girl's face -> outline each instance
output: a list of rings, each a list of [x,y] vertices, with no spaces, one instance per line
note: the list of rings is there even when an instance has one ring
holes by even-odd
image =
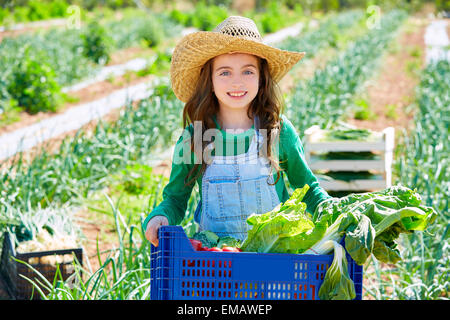
[[[241,109],[246,111],[252,101],[257,96],[259,85],[259,62],[257,57],[253,55],[242,53],[232,53],[218,56],[214,58],[212,68],[212,77],[213,89],[221,108]]]

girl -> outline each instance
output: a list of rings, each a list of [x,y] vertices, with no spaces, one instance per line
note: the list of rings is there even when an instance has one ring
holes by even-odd
[[[282,114],[282,102],[277,83],[305,54],[280,50],[263,44],[255,23],[249,18],[231,16],[218,25],[213,32],[198,32],[185,36],[176,47],[173,53],[171,67],[171,80],[174,93],[185,105],[183,112],[184,131],[175,146],[170,180],[163,192],[163,201],[149,214],[144,222],[146,237],[153,245],[158,246],[157,232],[160,226],[179,224],[183,219],[195,181],[199,187],[201,198],[194,215],[195,221],[199,223],[200,230],[211,230],[220,237],[229,236],[244,241],[248,230],[247,217],[253,213],[261,214],[270,211],[281,202],[286,201],[289,197],[283,178],[285,173],[293,189],[309,184],[310,188],[303,200],[307,205],[307,210],[312,214],[319,203],[330,197],[319,185],[316,178],[306,164],[301,140],[289,120]]]

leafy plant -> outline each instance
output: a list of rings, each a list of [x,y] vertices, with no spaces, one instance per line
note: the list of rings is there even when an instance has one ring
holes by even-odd
[[[173,9],[170,13],[169,15],[171,19],[182,25],[187,25],[189,20],[189,15],[177,9]]]
[[[108,35],[107,30],[96,21],[92,21],[88,24],[87,28],[81,36],[83,43],[83,54],[94,62],[102,65],[108,63],[110,59],[110,55],[112,50],[113,45],[112,40]]]
[[[394,119],[398,119],[398,114],[396,110],[397,106],[398,105],[393,104],[389,104],[385,106],[385,114],[387,118]]]
[[[164,33],[160,23],[157,21],[153,19],[147,19],[140,30],[140,34],[139,35],[140,37],[147,47],[155,47],[159,45],[162,41],[164,38]]]
[[[112,249],[103,261],[101,257],[102,252],[97,246],[97,255],[100,268],[94,271],[85,268],[81,268],[79,264],[74,264],[75,273],[64,282],[60,274],[56,274],[52,283],[31,266],[27,265],[38,275],[35,280],[29,279],[42,299],[47,300],[118,300],[137,299],[148,300],[150,291],[150,241],[142,241],[145,237],[144,231],[133,224],[127,225],[120,212],[114,205],[111,199],[107,198],[113,212],[117,232],[118,248]]]
[[[150,60],[146,68],[143,69],[136,72],[136,76],[142,77],[150,74],[161,75],[166,75],[170,68],[171,54],[167,50],[163,50],[157,49],[155,54]]]
[[[283,22],[282,13],[281,13],[279,4],[275,1],[271,1],[268,6],[266,14],[261,17],[258,21],[261,27],[262,32],[265,33],[271,33],[276,31],[282,28],[283,26]]]
[[[211,31],[229,15],[227,11],[224,7],[216,6],[209,6],[203,1],[199,1],[196,5],[194,10],[189,16],[187,20],[187,26],[192,26],[204,31]]]
[[[349,277],[345,259],[344,249],[338,244],[345,235],[345,249],[357,264],[363,265],[372,253],[380,261],[390,263],[397,263],[401,258],[396,242],[400,234],[411,233],[415,231],[423,231],[436,220],[437,213],[433,208],[424,206],[421,202],[420,195],[406,187],[396,186],[377,192],[350,195],[342,198],[331,198],[319,204],[312,218],[305,213],[306,205],[300,201],[310,187],[306,185],[302,188],[296,189],[293,194],[286,202],[279,205],[273,210],[261,215],[253,214],[247,218],[247,222],[251,227],[246,238],[241,246],[242,251],[263,252],[319,254],[328,254],[334,249],[335,256],[332,267],[327,270],[325,281],[322,285],[320,294],[322,298],[333,299],[353,299],[355,295],[353,283]]]
[[[251,227],[246,238],[241,247],[242,251],[264,252],[262,253],[277,252],[300,253],[310,247],[314,242],[319,240],[325,230],[321,224],[317,229],[306,213],[306,204],[301,201],[308,190],[310,186],[306,185],[302,188],[296,189],[292,195],[285,203],[281,203],[271,211],[263,214],[252,214],[247,218],[247,222]]]
[[[355,107],[354,118],[360,120],[372,120],[376,119],[377,115],[371,110],[371,108],[366,100],[362,99],[357,99],[355,102]]]
[[[58,106],[62,101],[61,89],[55,78],[55,73],[46,61],[47,57],[42,54],[31,55],[28,47],[23,57],[19,60],[16,68],[14,68],[11,74],[11,80],[8,85],[7,90],[11,97],[17,101],[18,105],[22,107],[29,112],[33,114],[42,111],[56,111]]]
[[[332,263],[325,275],[324,280],[319,290],[318,295],[321,300],[353,300],[356,296],[355,287],[353,282],[349,276],[345,250],[338,242],[329,240],[332,244],[334,248],[334,255]]]
[[[444,141],[448,140],[450,126],[448,117],[442,115],[448,113],[450,84],[450,63],[444,60],[429,64],[421,73],[419,85],[416,90],[416,101],[412,106],[416,110],[414,120],[415,125],[413,130],[403,132],[397,147],[393,170],[395,174],[394,178],[396,182],[409,185],[414,185],[420,193],[425,204],[434,207],[439,213],[434,224],[424,232],[403,235],[400,239],[400,244],[404,251],[403,259],[397,263],[395,268],[388,268],[371,260],[369,270],[375,270],[371,273],[366,273],[368,277],[376,277],[380,280],[373,285],[367,286],[366,290],[369,295],[378,299],[448,299],[450,283],[448,278],[449,270],[449,198],[449,191],[448,184],[450,171],[446,169],[450,152],[448,146]],[[385,281],[385,279],[395,279],[395,281]]]
[[[27,7],[29,8],[28,17],[31,21],[43,20],[49,18],[49,15],[46,9],[46,4],[42,5],[41,1],[33,0],[29,0],[27,3]]]
[[[395,242],[401,233],[410,233],[414,231],[423,231],[436,219],[437,213],[434,209],[423,205],[419,194],[408,188],[400,186],[394,186],[381,191],[356,194],[352,194],[345,197],[332,199],[321,204],[314,214],[314,221],[317,222],[323,219],[327,220],[329,224],[333,224],[339,216],[346,215],[344,225],[340,225],[338,232],[346,230],[345,247],[354,260],[361,266],[372,252],[379,261],[394,263],[401,259],[397,246]]]

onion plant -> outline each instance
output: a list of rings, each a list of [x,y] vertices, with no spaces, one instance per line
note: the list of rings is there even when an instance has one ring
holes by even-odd
[[[434,224],[430,226],[429,231],[402,237],[402,243],[404,255],[403,260],[393,267],[374,265],[374,272],[384,279],[392,279],[392,281],[381,281],[375,286],[371,286],[366,289],[368,294],[379,299],[449,299],[449,273],[450,269],[449,252],[449,218],[450,172],[448,168],[450,156],[448,141],[450,122],[448,115],[450,110],[450,63],[446,60],[428,65],[421,73],[421,80],[416,93],[417,98],[414,104],[417,110],[414,118],[415,128],[410,132],[403,132],[402,141],[397,147],[394,168],[396,182],[416,188],[423,197],[424,203],[428,206],[433,206],[439,214]]]
[[[288,117],[298,129],[302,131],[313,125],[318,125],[322,128],[328,128],[338,121],[346,118],[351,110],[352,97],[364,88],[363,84],[368,80],[378,66],[383,51],[394,37],[397,30],[408,15],[402,10],[394,10],[384,15],[381,19],[379,29],[372,29],[348,45],[346,49],[322,69],[315,72],[313,78],[301,81],[297,85],[287,103],[287,109]]]
[[[109,123],[100,121],[91,133],[82,128],[72,137],[65,137],[56,152],[47,151],[49,145],[43,147],[28,163],[20,152],[7,166],[5,162],[0,173],[0,201],[4,204],[24,211],[40,207],[45,208],[52,204],[76,203],[80,199],[88,196],[90,192],[102,188],[105,184],[108,175],[139,159],[150,156],[157,146],[166,145],[173,140],[172,133],[182,124],[178,117],[181,110],[181,104],[173,97],[166,80],[152,89],[156,93],[150,98],[143,101],[135,108],[130,102],[123,110],[117,122]]]
[[[89,265],[82,267],[74,261],[74,274],[68,279],[64,281],[59,272],[52,281],[46,279],[35,269],[29,266],[37,275],[37,280],[28,279],[36,289],[36,293],[44,300],[127,300],[144,300],[150,298],[150,242],[145,239],[145,231],[141,228],[145,217],[142,213],[138,223],[127,223],[123,214],[111,198],[105,193],[105,197],[112,210],[117,237],[118,246],[109,251],[106,258],[102,259],[102,255],[97,242],[97,257],[100,268],[94,271],[89,269]],[[193,216],[198,199],[198,194],[196,190],[188,205],[187,216],[182,224],[190,236],[196,232],[193,222]],[[159,190],[159,197],[163,186],[161,180],[153,185]],[[147,211],[151,210],[155,207],[157,202],[149,201]]]

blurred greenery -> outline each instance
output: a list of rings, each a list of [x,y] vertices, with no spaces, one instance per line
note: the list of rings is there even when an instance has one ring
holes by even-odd
[[[116,10],[134,8],[146,11],[160,12],[162,11],[173,12],[172,18],[183,24],[187,23],[186,19],[190,19],[183,14],[183,10],[177,9],[177,7],[188,7],[194,10],[200,10],[205,15],[203,7],[211,8],[206,15],[205,25],[202,29],[214,24],[214,18],[218,13],[213,11],[224,9],[228,11],[236,6],[237,1],[233,0],[187,0],[183,1],[175,0],[78,0],[71,1],[62,0],[0,0],[0,24],[9,24],[21,22],[44,20],[54,18],[68,17],[70,13],[67,9],[72,5],[78,6],[83,16],[88,12],[98,11],[107,14],[111,14]],[[433,4],[437,11],[450,10],[450,0],[325,0],[308,0],[299,2],[295,0],[254,0],[254,10],[259,13],[273,10],[272,6],[275,2],[279,8],[285,7],[291,10],[301,10],[308,14],[319,11],[325,12],[342,10],[352,8],[366,8],[374,4],[386,11],[396,8],[400,8],[410,11],[417,10],[426,3]],[[200,22],[195,22],[189,22],[194,26]]]
[[[110,54],[113,48],[113,44],[112,39],[108,34],[105,28],[95,21],[91,21],[88,25],[85,31],[80,35],[83,41],[83,52],[85,56],[94,62],[102,65],[107,64],[110,60]]]
[[[30,47],[26,47],[23,58],[19,60],[17,66],[11,74],[11,80],[6,88],[10,95],[16,100],[18,105],[22,107],[28,112],[33,114],[42,111],[56,111],[56,108],[62,100],[61,88],[57,82],[54,70],[45,62],[45,58],[40,55],[30,56],[29,51]]]

